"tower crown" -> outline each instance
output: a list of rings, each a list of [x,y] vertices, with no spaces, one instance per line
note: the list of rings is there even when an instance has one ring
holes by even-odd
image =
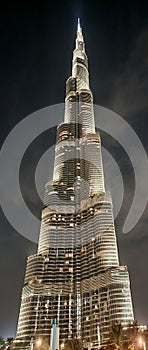
[[[80,18],[78,18],[77,30],[77,34],[78,32],[82,32],[82,29],[80,23]]]
[[[80,18],[78,18],[77,29],[76,45],[76,50],[84,51],[85,53],[85,47],[84,40],[82,32],[82,29],[80,23]]]
[[[78,18],[77,31],[76,41],[76,45],[74,50],[73,52],[72,71],[72,76],[77,79],[80,83],[81,88],[88,89],[89,89],[89,80],[88,65],[88,61],[87,56],[85,52],[85,45],[81,27],[80,22],[80,18]]]

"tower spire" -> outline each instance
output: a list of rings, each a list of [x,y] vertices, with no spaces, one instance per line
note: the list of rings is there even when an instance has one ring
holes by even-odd
[[[77,28],[77,32],[82,32],[82,29],[80,23],[80,18],[78,18]]]
[[[72,71],[72,76],[76,78],[77,78],[77,88],[81,89],[79,88],[89,89],[89,82],[88,63],[87,56],[85,52],[85,45],[83,36],[82,32],[82,28],[80,22],[80,18],[78,18],[77,23],[77,27],[76,44],[75,48],[73,52]]]

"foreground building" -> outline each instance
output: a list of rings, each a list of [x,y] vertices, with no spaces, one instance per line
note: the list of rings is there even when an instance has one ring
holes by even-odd
[[[79,21],[76,42],[76,47],[73,53],[72,70],[72,75],[66,82],[65,114],[64,122],[57,127],[57,137],[55,151],[55,159],[53,177],[53,181],[46,184],[45,191],[44,207],[42,213],[41,227],[37,254],[28,258],[17,331],[17,339],[21,339],[25,342],[31,340],[35,343],[38,338],[42,339],[48,338],[50,344],[51,328],[53,319],[57,320],[59,326],[60,346],[64,344],[65,339],[74,337],[82,339],[85,348],[91,349],[100,347],[108,341],[112,323],[121,322],[124,326],[133,321],[133,312],[128,271],[126,266],[120,266],[119,262],[111,196],[105,190],[102,163],[100,134],[95,132],[95,127],[93,107],[93,96],[89,86],[88,64],[82,32]]]

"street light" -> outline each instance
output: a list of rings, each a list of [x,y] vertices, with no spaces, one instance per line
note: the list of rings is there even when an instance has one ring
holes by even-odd
[[[42,342],[43,341],[39,338],[36,342],[37,346],[40,346]]]
[[[42,342],[42,339],[40,338],[36,341],[33,340],[33,337],[31,337],[30,348],[30,350],[33,350],[34,348],[34,344],[38,346],[37,347],[41,346]]]
[[[138,342],[140,345],[143,345],[143,350],[146,350],[146,345],[143,339],[141,338],[143,337],[139,337]]]
[[[33,350],[33,337],[31,337],[30,348],[30,350]]]

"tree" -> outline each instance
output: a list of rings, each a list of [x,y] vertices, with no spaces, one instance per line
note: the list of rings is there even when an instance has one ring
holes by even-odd
[[[5,342],[2,336],[0,336],[0,348],[1,350],[5,349]]]
[[[112,344],[108,344],[105,346],[100,348],[99,350],[115,350],[115,346]]]
[[[13,344],[14,338],[12,337],[8,337],[5,343],[7,346],[7,350],[11,350],[13,346]]]
[[[121,323],[114,323],[112,326],[111,331],[110,342],[113,346],[113,348],[121,350],[123,349],[124,342],[123,331]]]
[[[126,331],[126,335],[128,347],[129,350],[134,350],[136,347],[136,342],[135,342],[137,338],[138,332],[138,325],[137,321],[133,321],[132,323],[129,323]]]
[[[71,339],[67,339],[65,342],[64,346],[64,350],[82,350],[83,348],[81,341],[78,339],[74,339],[75,338]]]

